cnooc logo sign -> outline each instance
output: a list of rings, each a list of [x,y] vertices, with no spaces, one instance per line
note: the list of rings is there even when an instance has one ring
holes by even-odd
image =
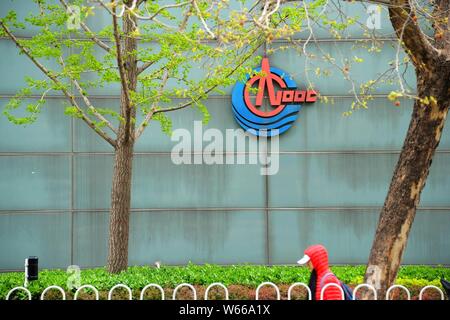
[[[245,82],[237,82],[232,93],[232,107],[235,119],[243,129],[257,136],[263,135],[272,136],[282,133],[289,129],[296,120],[302,103],[312,103],[316,101],[317,97],[317,93],[313,90],[297,90],[297,85],[290,75],[284,71],[274,67],[270,67],[268,58],[263,58],[261,67],[254,69],[255,73],[253,77],[248,76]],[[264,99],[266,91],[269,99],[269,108],[264,108]],[[251,97],[251,88],[257,87],[256,97]],[[275,92],[276,86],[280,89]]]

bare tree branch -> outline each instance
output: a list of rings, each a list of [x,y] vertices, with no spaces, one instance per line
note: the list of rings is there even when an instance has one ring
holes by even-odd
[[[173,107],[154,110],[153,115],[158,113],[175,111],[178,110],[191,106],[192,104],[196,102],[196,100],[192,99],[191,100],[183,104]],[[258,50],[260,46],[255,46],[254,50],[253,50],[234,68],[224,77],[230,77],[237,69],[243,65],[246,60],[250,57]],[[215,85],[203,91],[201,95],[206,95],[208,94],[216,88],[219,86]]]
[[[110,128],[113,132],[117,134],[117,131],[108,119],[107,119],[101,114],[98,111],[92,104],[89,99],[84,92],[84,91],[76,79],[74,79],[69,76],[69,78],[72,83],[76,88],[79,93],[82,97],[86,105],[97,118],[100,121],[106,124],[108,128]],[[59,56],[59,60],[62,67],[65,68],[65,63],[63,58]]]
[[[95,35],[91,30],[84,22],[80,21],[80,25],[85,31],[89,38],[93,41],[100,47],[106,51],[109,52],[111,51],[111,48],[105,43],[97,37]],[[65,8],[67,10],[70,8],[65,0],[60,0],[61,3]]]
[[[390,5],[391,3],[391,1],[389,0],[343,0],[341,1],[345,1],[349,2],[354,1],[365,2],[378,4],[383,5]],[[303,2],[303,0],[282,0],[282,3],[297,2]]]
[[[201,22],[203,26],[206,31],[213,39],[216,38],[215,34],[211,31],[203,17],[203,16],[200,9],[197,4],[196,0],[192,0],[193,5]]]
[[[168,70],[166,69],[165,68],[160,87],[158,94],[158,100],[154,102],[151,109],[147,114],[145,118],[136,131],[135,136],[135,140],[137,140],[143,132],[148,123],[152,117],[155,111],[156,104],[159,100],[160,96],[161,96],[166,84],[169,77],[168,76]]]
[[[136,132],[136,140],[143,132],[154,115],[159,113],[168,112],[179,110],[190,106],[198,100],[192,99],[189,101],[184,103],[177,106],[167,108],[157,109],[154,105],[151,109],[147,114],[144,120],[140,125]],[[243,65],[246,60],[250,57],[259,49],[260,45],[258,45],[237,65],[224,77],[230,77],[237,69]],[[207,95],[219,85],[215,85],[203,91],[201,95]],[[163,83],[168,80],[166,72],[163,77]]]
[[[439,57],[439,52],[427,39],[420,27],[417,21],[412,17],[415,17],[415,11],[408,0],[392,0],[389,9],[389,13],[391,22],[399,39],[402,40],[407,52],[414,64],[418,68],[422,68],[425,66],[429,66]]]
[[[156,62],[154,61],[150,61],[146,62],[139,67],[138,68],[137,72],[138,76],[140,74]]]
[[[182,4],[191,3],[191,5],[187,11],[186,11],[182,20],[180,24],[178,29],[181,34],[185,29],[188,21],[191,15],[188,13],[190,12],[192,7],[193,7],[193,2],[191,1],[187,1]],[[137,73],[138,75],[145,71],[145,70],[151,66],[156,62],[154,61],[148,61],[143,64],[138,68]],[[165,6],[166,8],[169,7],[175,7],[172,5],[173,6],[167,5],[169,6]],[[163,7],[159,8],[161,9],[165,7]],[[157,11],[160,12],[160,10]],[[154,17],[156,15],[155,13]]]
[[[175,8],[184,6],[192,2],[192,0],[188,1],[186,1],[174,4],[164,5],[166,6],[161,6],[156,12],[151,15],[147,16],[149,17],[137,15],[134,11],[133,14],[140,19],[145,20],[153,20],[158,14],[167,9],[171,8]]]
[[[112,15],[114,31],[114,36],[116,44],[116,53],[120,76],[121,80],[121,84],[127,106],[130,107],[130,102],[131,102],[129,90],[128,85],[128,81],[123,60],[122,53],[121,42],[117,19],[117,16],[114,14]],[[113,8],[113,13],[115,13],[115,5]],[[115,0],[111,0],[112,4]]]
[[[111,10],[102,0],[96,0],[96,2],[106,9],[111,15],[114,15],[119,18],[123,17],[123,16],[127,10],[130,13],[140,20],[151,20],[156,21],[160,23],[156,18],[156,16],[165,10],[185,6],[193,2],[193,0],[190,0],[178,3],[166,5],[159,8],[155,13],[151,14],[146,10],[149,15],[145,16],[140,15],[136,12],[142,2],[144,2],[147,0],[133,0],[131,6],[128,6],[124,3],[123,3],[119,13],[117,14],[115,10]],[[112,2],[111,7],[115,9],[118,5]]]

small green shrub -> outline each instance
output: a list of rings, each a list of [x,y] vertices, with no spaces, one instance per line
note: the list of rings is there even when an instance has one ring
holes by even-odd
[[[183,267],[165,266],[158,269],[153,267],[143,266],[129,267],[127,271],[113,275],[108,273],[105,268],[88,269],[81,272],[81,283],[94,285],[99,291],[107,291],[115,285],[120,283],[125,284],[134,290],[138,290],[150,283],[155,283],[167,288],[172,288],[181,283],[186,282],[195,285],[207,285],[214,282],[221,282],[227,286],[234,284],[255,287],[266,280],[279,284],[291,284],[295,282],[308,282],[310,273],[306,267],[286,266],[265,266],[243,265],[226,266],[210,265],[199,265],[189,264]],[[397,283],[407,286],[424,286],[430,284],[440,286],[439,279],[443,277],[450,280],[450,268],[443,267],[417,266],[404,266],[399,271]],[[67,290],[66,283],[69,276],[64,270],[42,270],[39,274],[39,280],[30,283],[29,288],[34,298],[38,298],[44,289],[51,285],[57,285]],[[344,282],[351,285],[362,283],[365,266],[333,266],[332,271]],[[0,273],[0,299],[5,299],[8,292],[11,288],[23,285],[23,273]],[[21,292],[18,296],[22,298]]]

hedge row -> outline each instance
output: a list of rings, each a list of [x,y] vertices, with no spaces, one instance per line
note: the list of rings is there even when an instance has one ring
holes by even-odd
[[[195,285],[207,285],[218,281],[228,286],[233,284],[254,287],[263,282],[269,281],[279,284],[291,284],[295,282],[308,282],[310,273],[307,268],[291,266],[263,266],[241,265],[232,266],[200,265],[190,264],[182,267],[166,266],[159,268],[144,266],[129,267],[127,271],[114,275],[109,274],[104,268],[81,270],[81,283],[94,285],[100,291],[107,291],[115,285],[120,283],[125,284],[134,290],[138,290],[150,283],[155,283],[167,288],[173,288],[177,285],[185,282]],[[439,278],[450,279],[450,268],[446,267],[412,266],[403,266],[398,273],[397,283],[410,287],[424,286],[431,284],[440,287]],[[63,270],[42,270],[39,274],[39,280],[32,282],[28,287],[34,297],[38,297],[45,288],[51,285],[57,285],[67,289],[68,278],[72,275]],[[362,283],[365,266],[335,266],[331,269],[343,282],[353,285]],[[0,299],[4,299],[11,288],[23,285],[23,273],[13,272],[15,273],[0,273]]]

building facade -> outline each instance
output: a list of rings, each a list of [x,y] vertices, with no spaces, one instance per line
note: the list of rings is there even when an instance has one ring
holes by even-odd
[[[410,119],[413,103],[405,98],[397,108],[386,97],[397,85],[388,83],[381,84],[367,110],[360,110],[347,117],[341,115],[349,109],[353,99],[347,83],[337,71],[327,77],[317,76],[314,71],[306,69],[304,59],[295,49],[279,50],[269,57],[271,65],[289,72],[301,87],[308,72],[322,94],[329,96],[334,103],[317,102],[313,105],[303,106],[293,127],[280,136],[279,173],[265,176],[260,174],[260,165],[249,164],[235,165],[175,165],[171,160],[171,151],[175,143],[162,132],[158,123],[152,123],[137,143],[133,165],[132,206],[130,226],[129,265],[145,265],[160,260],[163,264],[180,265],[188,263],[239,264],[294,264],[308,245],[321,242],[329,249],[331,264],[366,264],[380,212]],[[108,238],[108,213],[111,189],[113,150],[83,123],[64,114],[64,98],[54,94],[49,98],[36,123],[25,127],[13,125],[3,115],[0,119],[0,271],[22,269],[24,257],[38,255],[43,268],[64,268],[73,263],[85,268],[106,265]],[[446,126],[421,201],[403,260],[405,264],[450,264],[450,128]],[[358,27],[350,27],[348,39],[337,40],[317,29],[320,49],[339,59],[361,57],[365,61],[351,69],[361,83],[369,80],[386,69],[389,61],[395,59],[396,46],[386,12],[382,11],[379,33],[387,35],[381,39],[382,49],[376,53],[354,45],[364,36]],[[26,75],[43,78],[36,69],[9,39],[0,39],[0,103],[2,107],[24,84]],[[240,128],[232,116],[230,87],[225,95],[213,95],[205,103],[211,114],[211,121],[203,128],[234,129]],[[93,89],[92,98],[96,106],[113,107],[119,105],[118,86]],[[201,119],[201,114],[192,108],[170,114],[175,128],[186,128],[193,133],[193,122]],[[364,24],[367,19],[367,6],[345,2],[342,9],[359,16]],[[2,17],[10,8],[18,8],[19,13],[27,13],[27,1],[2,2],[0,8]],[[406,80],[414,87],[414,72],[410,68],[406,73]],[[108,23],[98,13],[93,24]],[[31,36],[34,30],[23,30],[19,36]],[[272,46],[287,45],[280,40]],[[319,50],[311,44],[310,50]]]

